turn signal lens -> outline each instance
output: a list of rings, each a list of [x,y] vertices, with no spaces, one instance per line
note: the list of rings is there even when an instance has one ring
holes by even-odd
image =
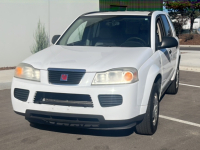
[[[17,76],[21,76],[23,73],[23,68],[19,67],[16,67],[16,74]]]
[[[36,81],[40,81],[40,70],[35,68],[32,66],[28,64],[22,63],[18,65],[15,70],[15,77],[24,79]]]
[[[132,81],[133,78],[133,74],[130,72],[126,72],[124,76],[125,80],[128,81]]]
[[[96,74],[93,80],[92,85],[100,85],[117,84],[126,84],[133,83],[138,81],[138,73],[137,69],[133,68],[115,68],[117,69],[112,69],[104,72],[100,72],[96,73]]]

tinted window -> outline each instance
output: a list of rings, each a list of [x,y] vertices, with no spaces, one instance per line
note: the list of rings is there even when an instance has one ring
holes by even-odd
[[[168,16],[169,20],[169,22],[170,22],[172,26],[171,26],[173,31],[175,31],[175,29],[172,21],[170,17],[171,16]]]
[[[150,47],[150,26],[151,20],[150,16],[112,16],[105,15],[101,16],[83,16],[77,19],[61,38],[57,44],[57,45],[76,46],[92,46],[115,47]]]
[[[161,15],[162,20],[164,25],[166,36],[170,36],[168,37],[172,36],[172,32],[168,21],[165,15]]]
[[[160,18],[158,20],[157,18],[156,25],[156,38],[155,36],[156,41],[155,42],[157,48],[158,44],[160,46],[162,42],[162,40],[164,36],[164,31],[163,33],[164,30],[162,26]]]

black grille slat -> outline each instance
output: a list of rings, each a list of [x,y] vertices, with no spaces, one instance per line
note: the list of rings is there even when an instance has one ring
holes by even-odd
[[[65,85],[70,84],[79,84],[82,78],[85,73],[85,70],[81,70],[71,69],[70,70],[66,69],[53,69],[52,68],[48,69],[49,74],[48,72],[49,82],[51,84],[61,84]],[[67,81],[61,81],[60,82],[61,74],[67,74],[68,76],[68,77]]]
[[[54,124],[59,123],[65,123],[63,122],[72,123],[78,124],[81,123],[86,123],[99,124],[99,120],[96,118],[88,118],[72,117],[64,117],[60,116],[48,115],[37,114],[31,113],[30,116],[33,119],[41,119],[45,121],[50,121],[56,123]]]
[[[29,92],[29,90],[15,88],[14,91],[14,97],[19,100],[24,101],[24,102],[28,100]]]
[[[123,101],[123,99],[121,95],[99,95],[98,98],[101,106],[104,107],[111,107],[121,105]]]
[[[62,72],[58,71],[59,72],[54,71],[54,74],[50,74],[50,76],[53,76],[55,74],[56,75],[60,75],[60,73],[64,73],[66,72]],[[80,73],[74,73],[70,72],[71,75],[78,76],[82,76],[82,73],[78,74]],[[69,73],[69,72],[68,71],[68,73]]]
[[[37,114],[31,113],[30,116],[32,118],[44,118],[42,119],[46,118],[50,118],[59,120],[74,121],[83,121],[94,122],[98,122],[100,121],[96,118],[86,118],[72,117],[67,117],[59,116],[47,115]]]
[[[43,104],[56,105],[67,106],[84,107],[93,107],[93,103],[91,99],[90,95],[79,94],[75,94],[59,93],[42,92],[37,92],[34,99],[34,103]]]
[[[41,119],[51,124],[58,125],[60,125],[59,123],[63,123],[74,124],[79,125],[77,124],[82,124],[86,125],[86,123],[88,124],[92,124],[88,126],[94,125],[97,124],[95,125],[99,125],[99,120],[95,118],[74,118],[76,117],[69,119],[71,118],[63,118],[65,117],[61,118],[56,116],[49,116],[50,118],[39,116],[39,115],[37,116],[33,114],[31,115],[31,119]],[[61,124],[62,125],[64,124]]]
[[[59,76],[59,78],[62,73],[58,74],[56,77],[55,75],[57,74],[49,75],[49,78],[53,78],[57,79],[57,76]],[[72,79],[82,78],[82,75],[78,76],[73,75],[69,74],[74,77],[68,77]],[[63,73],[66,74],[68,73]]]

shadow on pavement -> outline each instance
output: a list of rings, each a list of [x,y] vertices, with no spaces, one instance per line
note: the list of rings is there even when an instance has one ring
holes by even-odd
[[[160,98],[160,103],[162,101],[166,94],[165,92]]]
[[[135,128],[128,129],[124,130],[100,130],[90,129],[76,128],[60,126],[53,126],[47,125],[33,124],[31,122],[30,126],[41,130],[45,130],[50,131],[64,133],[75,134],[86,135],[99,136],[116,137],[128,136],[134,133],[135,129]]]

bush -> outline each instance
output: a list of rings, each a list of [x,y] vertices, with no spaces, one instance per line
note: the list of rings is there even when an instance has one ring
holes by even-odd
[[[175,27],[177,37],[179,37],[179,36],[183,31],[183,27],[182,23],[174,22],[173,21],[174,29]]]
[[[49,46],[49,40],[48,35],[45,30],[45,26],[39,21],[41,20],[39,20],[37,28],[34,35],[35,43],[32,47],[31,50],[32,53],[37,53],[37,52],[46,48]]]
[[[185,39],[185,42],[189,40],[191,40],[195,37],[194,36],[193,34],[188,34],[187,36],[186,34],[184,41]]]

